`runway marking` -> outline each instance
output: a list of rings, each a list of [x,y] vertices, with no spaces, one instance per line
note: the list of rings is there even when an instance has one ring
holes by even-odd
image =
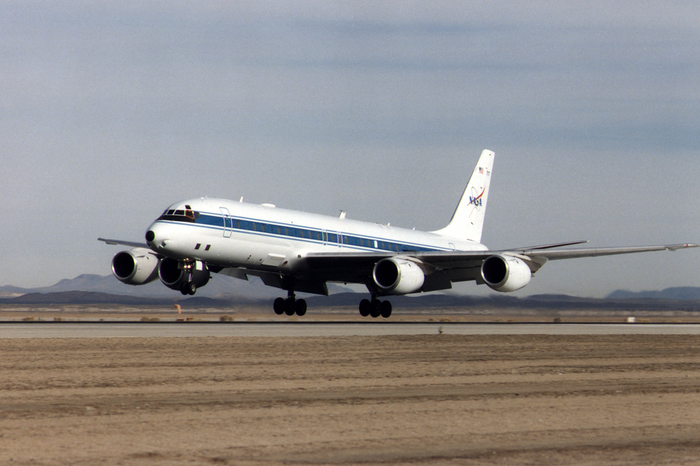
[[[0,338],[93,338],[140,337],[307,337],[413,335],[447,334],[452,335],[662,335],[691,335],[700,334],[700,324],[524,324],[502,323],[495,324],[449,323],[359,323],[313,322],[306,323],[256,322],[211,323],[207,322],[185,323],[161,323],[119,322],[83,323],[71,322],[49,323],[0,323]]]

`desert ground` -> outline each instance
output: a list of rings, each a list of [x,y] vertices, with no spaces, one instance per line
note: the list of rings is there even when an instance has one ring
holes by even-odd
[[[109,465],[456,464],[483,465],[556,464],[615,465],[700,464],[700,340],[695,336],[636,335],[632,336],[427,336],[366,337],[14,339],[0,339],[0,465]]]

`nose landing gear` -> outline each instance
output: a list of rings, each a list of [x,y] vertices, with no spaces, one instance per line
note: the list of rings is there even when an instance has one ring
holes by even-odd
[[[197,289],[197,285],[192,281],[188,281],[188,282],[183,283],[180,290],[183,295],[193,295],[196,293]]]

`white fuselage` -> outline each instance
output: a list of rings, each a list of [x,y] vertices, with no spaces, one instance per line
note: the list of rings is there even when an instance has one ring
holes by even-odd
[[[463,251],[486,250],[485,246],[479,243],[451,238],[435,233],[418,231],[379,224],[276,208],[271,205],[260,205],[213,198],[198,198],[177,203],[167,209],[162,216],[150,226],[147,235],[148,245],[157,253],[179,260],[197,260],[224,267],[299,273],[299,260],[310,253],[337,252],[355,253],[372,252],[385,252],[398,255],[412,251]]]

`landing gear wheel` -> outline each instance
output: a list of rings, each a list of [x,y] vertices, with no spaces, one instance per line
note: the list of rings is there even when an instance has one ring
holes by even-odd
[[[285,315],[290,316],[294,315],[295,311],[295,307],[296,301],[294,298],[289,298],[285,300]]]
[[[276,298],[274,302],[273,307],[275,314],[280,315],[284,314],[286,309],[286,302],[284,298]]]
[[[391,316],[392,310],[392,306],[390,302],[391,301],[382,301],[380,307],[380,313],[383,318],[388,318]]]
[[[187,282],[182,284],[180,290],[183,295],[194,295],[196,292],[197,288],[194,282]]]
[[[307,304],[305,300],[304,299],[300,299],[295,302],[294,309],[295,313],[299,316],[304,316],[307,310]]]
[[[370,306],[370,313],[371,317],[376,318],[380,316],[381,312],[381,301],[377,299],[373,299]]]
[[[366,299],[362,299],[359,305],[359,311],[361,316],[365,317],[369,316],[371,307],[371,302]]]

